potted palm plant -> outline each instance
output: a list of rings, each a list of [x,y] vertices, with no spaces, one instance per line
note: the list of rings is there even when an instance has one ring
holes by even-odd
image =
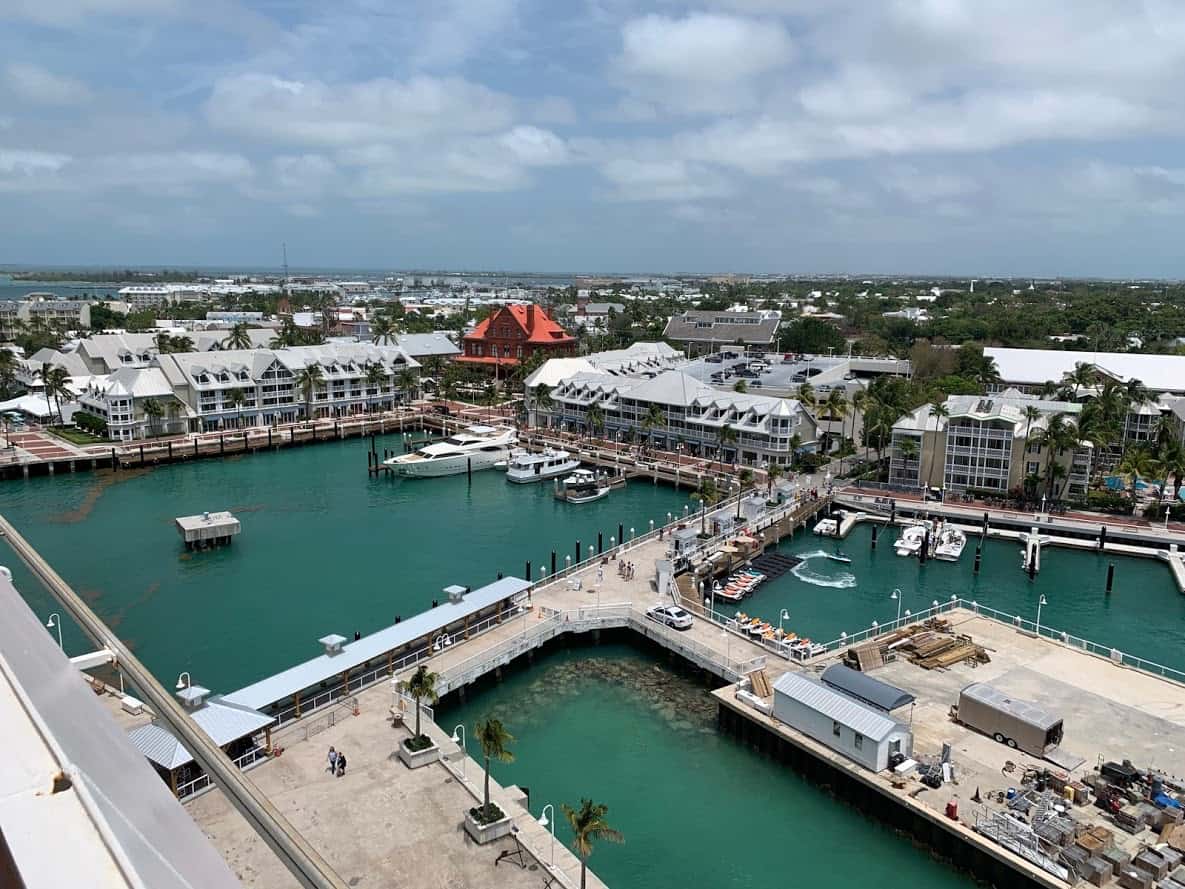
[[[513,820],[490,800],[490,766],[493,759],[505,762],[513,762],[514,756],[507,748],[514,739],[498,718],[488,717],[476,726],[475,735],[480,744],[484,759],[484,786],[483,805],[469,809],[465,822],[466,832],[479,844],[489,843],[510,833],[513,827]]]
[[[415,700],[415,729],[412,736],[403,740],[399,746],[397,754],[400,760],[409,768],[418,768],[436,761],[440,758],[440,749],[430,738],[421,732],[421,703],[424,699],[433,704],[437,699],[436,687],[437,675],[428,671],[425,665],[420,665],[407,683],[407,692]]]

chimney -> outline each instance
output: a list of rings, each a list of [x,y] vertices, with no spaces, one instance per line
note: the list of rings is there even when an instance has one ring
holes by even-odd
[[[178,698],[181,700],[186,709],[195,710],[203,706],[206,698],[210,693],[209,689],[195,685],[188,685],[176,693]]]
[[[528,306],[527,319],[527,332],[529,336],[533,331],[535,323],[535,318],[536,306],[532,304]]]

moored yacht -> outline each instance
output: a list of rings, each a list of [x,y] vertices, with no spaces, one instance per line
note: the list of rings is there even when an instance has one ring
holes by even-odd
[[[924,544],[929,527],[928,523],[919,523],[906,526],[902,531],[895,544],[895,551],[898,556],[910,557],[919,555]]]
[[[561,482],[556,483],[555,497],[570,503],[586,503],[601,499],[609,494],[616,482],[603,473],[587,469],[577,469]],[[620,483],[625,484],[623,479]]]
[[[566,451],[547,448],[537,453],[525,452],[512,455],[507,467],[507,481],[514,483],[529,483],[567,474],[579,468],[581,461]]]
[[[964,532],[951,526],[944,526],[938,534],[938,540],[933,553],[935,559],[946,561],[958,561],[966,545],[967,539]]]
[[[410,453],[397,456],[384,461],[384,465],[398,475],[409,477],[434,477],[464,473],[468,471],[491,468],[499,461],[506,459],[517,440],[517,432],[509,426],[471,426],[455,433],[441,441],[435,442]]]

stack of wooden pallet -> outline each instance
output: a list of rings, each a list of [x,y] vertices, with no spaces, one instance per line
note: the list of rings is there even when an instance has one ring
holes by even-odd
[[[965,661],[972,661],[978,663],[988,663],[990,659],[984,649],[965,634],[953,635],[928,630],[914,635],[900,648],[912,662],[926,669],[946,668]]]

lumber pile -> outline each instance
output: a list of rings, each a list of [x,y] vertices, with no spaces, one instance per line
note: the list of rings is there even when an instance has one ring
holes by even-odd
[[[990,659],[983,647],[974,642],[971,637],[965,634],[954,635],[947,632],[938,632],[926,630],[916,634],[900,646],[900,650],[914,663],[926,669],[943,669],[967,661],[975,663],[988,663]]]
[[[754,694],[761,698],[767,698],[773,696],[773,689],[768,677],[768,675],[764,669],[760,669],[747,674],[752,684],[753,695]]]

